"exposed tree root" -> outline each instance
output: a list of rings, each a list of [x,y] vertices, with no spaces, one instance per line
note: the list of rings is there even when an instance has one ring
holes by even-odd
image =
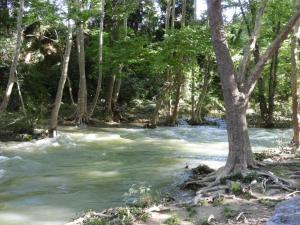
[[[232,167],[223,167],[218,170],[209,174],[200,176],[196,174],[190,179],[185,182],[181,187],[184,189],[191,189],[196,191],[197,200],[201,200],[205,199],[209,196],[212,197],[218,194],[224,194],[233,191],[231,186],[234,182],[238,182],[240,184],[242,193],[246,193],[248,197],[259,198],[251,191],[254,186],[262,193],[266,193],[267,190],[275,189],[279,189],[285,192],[295,192],[297,189],[291,182],[286,179],[279,177],[275,175],[271,172],[266,170],[266,168],[245,169],[238,173],[232,173],[233,169]]]

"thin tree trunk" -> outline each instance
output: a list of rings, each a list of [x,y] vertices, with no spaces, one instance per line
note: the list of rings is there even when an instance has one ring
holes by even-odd
[[[277,50],[272,58],[269,76],[269,86],[268,105],[268,114],[266,124],[267,127],[274,127],[274,106],[275,94],[277,83],[277,75],[278,61],[278,57],[279,51]],[[276,35],[275,37],[279,34],[280,30],[280,20],[279,22],[278,20],[277,25],[274,30]]]
[[[176,17],[175,19],[176,15],[176,11],[175,13],[176,7],[175,9],[176,3],[175,5],[176,1],[177,0],[172,0],[172,14],[171,27],[173,31],[175,28],[175,21]]]
[[[265,95],[265,86],[263,78],[259,78],[258,81],[258,95],[260,111],[261,117],[264,122],[267,120],[268,114],[268,110]]]
[[[88,122],[87,101],[87,88],[86,84],[85,63],[85,57],[84,36],[84,26],[83,21],[80,21],[78,25],[77,32],[78,52],[79,52],[78,56],[79,64],[80,79],[79,82],[78,103],[77,107],[78,109],[78,115],[77,122],[79,125],[84,124]],[[82,4],[81,0],[77,1],[78,6],[80,9],[81,12],[82,10]]]
[[[23,38],[22,37],[23,32],[22,23],[23,16],[24,10],[24,0],[20,0],[20,4],[19,9],[17,21],[17,35],[16,46],[12,63],[9,74],[9,79],[7,85],[7,86],[2,102],[0,106],[0,113],[4,112],[7,108],[11,94],[14,84],[16,81],[16,71],[18,63],[21,47]]]
[[[193,120],[194,122],[196,118],[195,117],[195,72],[193,67],[192,69],[192,77],[191,81],[192,79],[191,94],[191,107],[192,105],[191,114],[191,121],[193,124]]]
[[[165,34],[167,34],[169,29],[170,21],[171,5],[171,1],[173,0],[167,0],[166,16],[165,21]]]
[[[268,106],[268,114],[266,124],[267,127],[274,127],[274,107],[275,93],[277,81],[277,75],[278,57],[278,52],[277,50],[275,54],[272,58],[271,66],[269,76],[269,87]]]
[[[55,100],[51,115],[49,127],[49,137],[53,138],[54,137],[56,136],[56,133],[58,121],[58,116],[61,104],[63,93],[63,91],[67,77],[70,54],[72,46],[72,32],[73,30],[70,21],[68,23],[68,35],[66,43],[65,51],[63,59],[61,74],[61,75],[58,86]]]
[[[295,35],[293,35],[291,42],[291,63],[292,67],[291,74],[291,81],[292,101],[292,111],[293,131],[293,141],[297,149],[299,148],[299,129],[298,110],[298,106],[299,108],[297,89],[298,89],[297,80],[297,76],[298,72],[297,67],[297,54],[298,56],[297,47],[297,39]]]
[[[202,110],[204,101],[207,95],[208,90],[210,82],[211,75],[210,73],[209,64],[206,72],[204,76],[204,79],[202,89],[199,96],[197,103],[195,114],[195,119],[193,123],[194,124],[201,124],[203,122],[202,119]]]
[[[185,27],[186,19],[186,0],[182,0],[182,12],[181,27],[184,28]]]
[[[115,111],[115,109],[117,105],[118,98],[121,86],[122,81],[121,77],[119,77],[115,79],[114,89],[113,94],[112,100],[113,104],[113,108]]]
[[[20,100],[23,113],[26,118],[27,116],[27,114],[23,98],[21,91],[20,85],[18,80],[17,71],[16,72],[16,83],[18,91],[18,93]]]
[[[162,106],[167,93],[169,93],[170,89],[171,89],[172,85],[170,81],[167,81],[162,88],[156,100],[156,105],[154,111],[150,120],[151,126],[153,127],[157,126],[157,124],[159,120],[159,112]]]
[[[100,95],[102,83],[103,71],[103,29],[104,25],[105,7],[105,0],[101,0],[100,9],[100,18],[99,37],[99,74],[97,84],[96,92],[92,102],[92,106],[90,111],[89,116],[92,117],[98,101]]]
[[[109,79],[109,82],[107,92],[105,104],[105,119],[109,121],[112,121],[113,119],[112,102],[114,89],[115,79],[115,75],[111,75]]]
[[[294,28],[294,32],[291,39],[291,67],[292,65],[291,72],[291,82],[292,102],[292,112],[293,132],[293,138],[292,140],[295,145],[296,149],[299,149],[299,140],[300,136],[299,133],[300,131],[299,126],[298,109],[299,111],[298,92],[298,81],[297,83],[298,77],[298,70],[297,66],[298,56],[298,50],[299,30],[300,26],[299,21]],[[294,0],[293,2],[294,6],[294,10],[298,10],[300,7],[300,0]]]
[[[171,126],[175,126],[178,118],[179,106],[180,98],[181,94],[181,90],[183,83],[183,78],[181,76],[183,75],[180,73],[176,75],[177,82],[176,82],[175,99],[174,108],[169,123]]]
[[[72,88],[71,82],[69,76],[67,76],[68,87],[70,88],[68,88],[71,102],[72,105],[76,105],[74,100]]]

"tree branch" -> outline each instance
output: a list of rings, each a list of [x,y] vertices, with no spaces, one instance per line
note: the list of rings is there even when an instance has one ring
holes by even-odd
[[[255,49],[256,43],[259,37],[260,33],[261,22],[261,18],[263,14],[267,4],[268,0],[263,0],[256,16],[255,24],[253,32],[249,41],[249,44],[245,47],[244,51],[244,55],[243,58],[240,63],[239,68],[237,80],[239,84],[242,84],[244,82],[245,78],[246,71],[247,67],[248,66],[250,61],[251,55]]]
[[[260,78],[264,67],[268,61],[274,54],[279,48],[281,44],[288,36],[288,35],[292,30],[294,26],[298,21],[300,18],[300,11],[299,9],[292,17],[280,33],[275,39],[269,46],[258,62],[255,67],[252,71],[251,74],[247,80],[244,87],[244,93],[249,96],[252,92],[258,79]]]

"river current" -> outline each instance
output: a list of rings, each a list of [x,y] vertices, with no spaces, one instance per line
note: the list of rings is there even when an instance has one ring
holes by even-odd
[[[100,210],[110,207],[122,205],[128,191],[132,187],[149,187],[154,190],[164,190],[181,182],[185,173],[184,165],[195,166],[201,163],[205,163],[212,167],[217,168],[225,164],[228,149],[226,129],[210,127],[187,127],[149,129],[129,128],[90,128],[86,129],[72,128],[63,128],[57,138],[20,143],[14,142],[0,143],[0,225],[61,225],[88,209]],[[254,151],[261,151],[288,143],[291,137],[292,131],[287,129],[250,129],[250,137],[252,145]]]

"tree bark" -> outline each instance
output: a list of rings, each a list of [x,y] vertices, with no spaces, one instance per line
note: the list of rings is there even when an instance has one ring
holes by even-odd
[[[297,150],[299,149],[299,137],[300,139],[299,131],[300,133],[299,124],[298,111],[299,107],[298,96],[298,70],[297,66],[298,56],[298,50],[299,30],[300,26],[299,21],[295,26],[293,34],[291,38],[291,67],[292,65],[291,72],[291,82],[292,102],[292,112],[293,132],[293,138],[292,140]],[[300,0],[294,0],[293,2],[294,6],[294,10],[299,10],[300,6]]]
[[[177,83],[176,81],[175,99],[174,108],[168,125],[175,126],[178,118],[179,107],[179,103],[181,94],[181,90],[183,83],[184,78],[181,76],[183,76],[182,72],[181,72],[176,75]]]
[[[229,153],[225,167],[221,170],[219,170],[218,178],[228,175],[230,173],[243,172],[248,168],[254,166],[254,162],[251,149],[247,126],[246,115],[249,97],[253,90],[257,81],[261,76],[262,71],[269,58],[273,56],[280,46],[283,40],[285,40],[292,29],[300,17],[300,11],[296,12],[282,31],[270,45],[260,59],[251,73],[249,78],[244,81],[242,85],[238,85],[234,72],[234,66],[228,47],[226,39],[221,7],[221,0],[207,0],[209,22],[212,35],[212,42],[217,61],[218,71],[221,81],[226,113],[227,130],[229,146]]]
[[[117,106],[117,103],[118,99],[121,86],[122,81],[121,77],[119,77],[115,79],[114,89],[113,94],[112,100],[113,106],[114,112]]]
[[[86,84],[85,63],[85,57],[84,36],[84,26],[83,21],[79,21],[79,23],[77,29],[77,37],[78,55],[80,79],[79,82],[78,103],[77,107],[78,113],[77,118],[77,122],[79,125],[84,124],[88,122],[87,101],[87,88]],[[82,4],[81,0],[77,0],[78,8],[79,6],[80,11],[82,11]]]
[[[109,79],[108,87],[107,92],[105,103],[105,119],[108,121],[112,121],[113,119],[112,102],[113,95],[114,89],[115,79],[115,75],[111,75]]]
[[[268,105],[268,114],[266,124],[266,126],[270,128],[274,127],[274,108],[275,92],[277,84],[277,76],[278,58],[278,51],[276,51],[274,57],[273,55],[272,59],[269,76],[269,86]]]
[[[175,5],[176,1],[177,0],[172,0],[172,14],[171,27],[173,31],[175,28],[175,21],[176,17],[175,19],[176,15],[176,11],[175,13],[176,7],[175,9],[176,3]]]
[[[105,7],[105,0],[101,0],[100,7],[100,18],[99,37],[99,74],[97,84],[96,92],[92,102],[91,110],[90,111],[89,116],[92,117],[98,101],[100,95],[102,83],[103,71],[103,29],[104,25]]]
[[[195,119],[193,123],[194,124],[201,124],[203,122],[202,119],[202,111],[203,105],[206,95],[207,97],[208,88],[209,88],[211,73],[210,75],[209,63],[207,66],[207,71],[205,71],[204,79],[203,82],[202,89],[199,96],[197,103],[195,114]]]
[[[71,82],[69,76],[67,76],[68,87],[69,93],[70,98],[71,102],[72,105],[76,105],[74,100],[72,88]]]
[[[21,105],[24,116],[27,117],[27,114],[23,98],[21,91],[20,85],[18,80],[17,71],[16,72],[16,82],[18,93],[20,100]]]
[[[165,34],[167,34],[169,29],[170,21],[171,5],[171,1],[173,0],[167,0],[166,14],[165,23]]]
[[[191,73],[192,78],[191,81],[192,79],[191,94],[191,107],[192,105],[191,112],[191,122],[194,123],[192,122],[196,120],[195,107],[195,72],[193,67],[192,69],[192,75]]]
[[[18,63],[21,47],[23,38],[22,37],[23,33],[22,22],[24,11],[24,0],[20,0],[20,4],[19,9],[17,21],[17,35],[16,46],[12,63],[9,74],[9,79],[7,85],[7,86],[2,102],[0,106],[0,113],[3,113],[7,108],[11,94],[14,84],[16,81],[16,71]]]
[[[186,0],[182,0],[182,15],[181,24],[181,28],[184,28],[185,27],[186,19]]]
[[[63,91],[67,77],[70,54],[72,46],[72,32],[73,30],[70,21],[68,23],[68,35],[66,43],[65,51],[63,59],[61,74],[61,75],[58,86],[55,100],[51,115],[49,127],[49,137],[51,137],[52,138],[56,136],[58,120],[58,116],[62,100],[63,92]]]

